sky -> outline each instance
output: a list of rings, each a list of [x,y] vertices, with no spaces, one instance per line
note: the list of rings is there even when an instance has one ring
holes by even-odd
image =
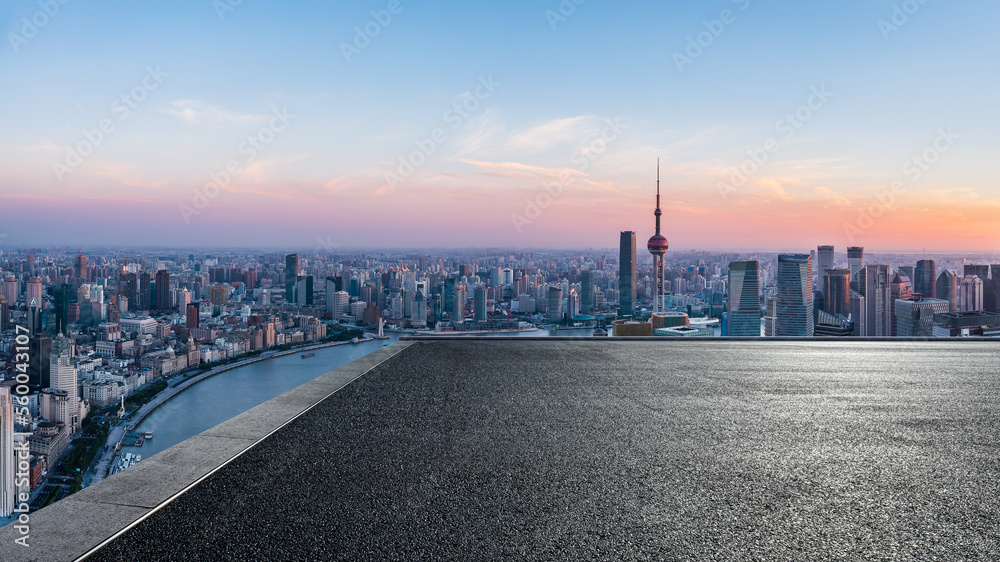
[[[888,0],[825,2],[745,0],[622,2],[592,0],[477,2],[382,0],[322,2],[239,0],[153,0],[147,1],[13,0],[0,4],[0,99],[4,120],[0,135],[0,247],[55,245],[300,247],[422,247],[600,248],[616,246],[619,231],[634,229],[640,242],[652,235],[658,159],[665,231],[673,249],[806,251],[819,244],[860,245],[873,251],[940,250],[996,251],[1000,245],[1000,185],[995,168],[1000,118],[995,95],[1000,84],[1000,4],[992,1]]]

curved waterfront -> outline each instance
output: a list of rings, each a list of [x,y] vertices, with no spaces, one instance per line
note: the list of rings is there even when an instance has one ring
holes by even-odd
[[[334,346],[267,359],[234,368],[199,382],[162,404],[146,416],[137,429],[144,432],[153,432],[154,438],[146,441],[142,447],[122,447],[121,451],[138,453],[145,459],[309,381],[372,352],[389,342],[397,341],[402,334],[389,332],[390,339]],[[494,334],[500,336],[544,337],[549,336],[591,336],[592,328],[561,330],[545,330]],[[302,359],[304,353],[316,353],[313,357]]]
[[[183,391],[147,415],[137,429],[144,432],[153,432],[154,438],[146,441],[142,447],[122,447],[122,451],[137,453],[147,458],[313,379],[370,353],[386,344],[398,340],[398,335],[390,334],[390,339],[327,347],[268,359],[237,367],[204,380]],[[313,357],[302,359],[304,353],[315,353]]]

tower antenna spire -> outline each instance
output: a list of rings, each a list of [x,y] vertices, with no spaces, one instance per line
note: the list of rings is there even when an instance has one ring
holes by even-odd
[[[654,214],[655,216],[655,234],[649,240],[647,248],[653,256],[654,264],[654,274],[656,278],[655,294],[653,305],[653,312],[658,313],[663,311],[664,290],[664,275],[665,271],[664,264],[664,255],[668,249],[668,242],[666,238],[661,235],[661,218],[662,212],[660,208],[660,180],[659,157],[657,163],[656,206]]]

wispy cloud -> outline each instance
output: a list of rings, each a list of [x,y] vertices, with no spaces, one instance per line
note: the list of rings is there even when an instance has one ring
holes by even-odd
[[[757,183],[771,194],[772,198],[782,201],[793,201],[797,196],[787,192],[782,182],[771,178],[764,178],[757,181]]]
[[[163,110],[164,112],[191,124],[211,124],[230,123],[235,124],[266,122],[269,116],[260,114],[240,114],[216,107],[203,100],[177,100],[171,103],[170,107]]]
[[[515,150],[545,150],[556,147],[578,143],[600,131],[594,124],[598,119],[585,115],[575,117],[556,119],[529,128],[519,133],[513,134],[508,138],[508,148]]]
[[[514,162],[490,162],[467,159],[459,159],[460,162],[472,165],[489,174],[501,177],[507,177],[529,179],[545,179],[558,180],[561,176],[578,177],[584,177],[588,175],[572,168],[549,168]]]
[[[851,200],[825,186],[819,186],[814,188],[814,191],[821,197],[830,201],[839,206],[851,206],[852,204]]]

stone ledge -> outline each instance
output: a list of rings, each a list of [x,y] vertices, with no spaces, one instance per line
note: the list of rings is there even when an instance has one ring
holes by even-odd
[[[30,515],[29,548],[22,547],[13,542],[21,535],[10,525],[0,528],[0,560],[48,562],[79,559],[106,540],[123,531],[164,505],[208,475],[238,456],[305,411],[388,359],[410,346],[412,342],[398,342],[367,355],[287,392],[153,456],[128,469]]]

